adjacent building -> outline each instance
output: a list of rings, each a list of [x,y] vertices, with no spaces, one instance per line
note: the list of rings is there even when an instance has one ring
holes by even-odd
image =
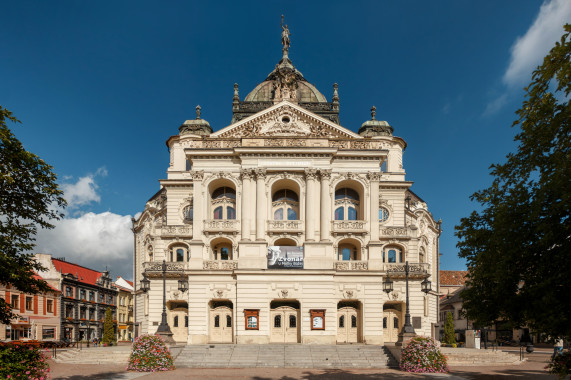
[[[375,106],[363,125],[345,127],[340,124],[340,97],[338,85],[334,84],[330,102],[289,60],[289,38],[283,41],[282,58],[268,76],[241,100],[238,85],[234,85],[231,123],[215,131],[203,117],[199,106],[195,118],[184,122],[166,142],[170,153],[167,178],[160,180],[160,190],[149,199],[141,216],[133,222],[135,244],[134,281],[136,333],[155,333],[160,322],[163,305],[162,261],[166,261],[166,297],[167,319],[176,341],[189,344],[290,342],[308,344],[363,343],[380,345],[396,342],[404,322],[405,306],[405,262],[409,264],[410,307],[412,324],[418,334],[431,336],[437,321],[438,295],[435,290],[425,293],[421,291],[421,282],[427,278],[437,283],[440,222],[435,220],[424,201],[410,189],[413,184],[406,176],[403,153],[407,145],[388,122],[377,119]],[[383,284],[389,277],[395,288],[390,294],[383,291]],[[144,278],[151,280],[148,292],[141,291],[140,281]],[[188,292],[178,290],[178,280],[188,280]]]
[[[133,337],[133,297],[132,293],[134,289],[132,282],[125,279],[120,276],[118,276],[113,286],[118,290],[117,303],[117,341],[131,341]]]
[[[10,304],[14,313],[18,315],[9,325],[0,324],[0,341],[36,340],[43,341],[52,341],[59,340],[61,326],[60,313],[58,309],[60,304],[60,291],[56,288],[50,285],[51,291],[46,293],[34,294],[26,294],[10,286],[0,285],[0,297]],[[34,276],[36,279],[40,277],[36,274]]]
[[[101,272],[68,262],[61,258],[53,258],[47,254],[36,254],[36,260],[42,264],[46,270],[39,273],[47,283],[61,291],[60,313],[61,317],[61,330],[60,338],[66,340],[90,340],[94,338],[101,338],[103,334],[103,325],[106,309],[110,309],[112,313],[116,332],[117,328],[117,310],[116,306],[118,291],[112,284],[112,280],[108,271]]]

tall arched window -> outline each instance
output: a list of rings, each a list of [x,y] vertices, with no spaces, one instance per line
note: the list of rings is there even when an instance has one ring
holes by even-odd
[[[183,212],[183,218],[185,222],[189,222],[193,221],[193,206],[191,205],[187,205],[189,206],[184,207]]]
[[[235,190],[229,187],[218,187],[212,194],[213,219],[236,219],[236,194]]]
[[[383,262],[388,263],[399,263],[403,262],[403,258],[402,251],[400,248],[394,247],[386,247],[383,251]]]
[[[342,188],[335,191],[335,203],[334,220],[358,220],[359,197],[358,193],[354,190],[349,188]]]
[[[298,220],[299,210],[299,199],[297,193],[291,190],[287,189],[282,189],[275,192],[272,198],[272,202],[273,218],[275,220]]]
[[[421,247],[419,251],[419,261],[420,263],[424,263],[426,259],[425,248],[423,247]]]
[[[384,208],[385,207],[380,207],[379,210],[379,222],[385,222],[387,221],[389,217],[389,213],[388,209]]]

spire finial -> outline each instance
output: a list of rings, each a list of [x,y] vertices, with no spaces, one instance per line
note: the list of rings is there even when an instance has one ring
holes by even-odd
[[[290,33],[287,25],[284,25],[284,15],[281,15],[281,29],[282,27],[281,41],[283,46],[282,50],[284,58],[285,57],[287,57],[289,49],[290,43]]]
[[[196,112],[197,116],[196,119],[200,119],[201,112],[201,108],[200,105],[197,105],[196,108]]]
[[[372,120],[375,120],[376,111],[376,107],[374,106],[372,106],[371,110],[371,114]]]

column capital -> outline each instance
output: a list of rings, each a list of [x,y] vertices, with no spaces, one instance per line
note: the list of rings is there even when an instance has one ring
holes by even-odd
[[[332,172],[332,170],[328,169],[320,169],[319,172],[320,176],[322,180],[330,180]]]
[[[305,169],[305,173],[306,179],[311,180],[315,180],[317,177],[317,169]]]
[[[254,170],[255,174],[257,179],[265,179],[267,174],[265,168],[258,168]]]
[[[204,171],[202,170],[198,171],[190,171],[189,173],[193,180],[202,180],[204,176]]]
[[[381,173],[379,172],[371,172],[367,173],[367,176],[370,181],[380,181],[381,179]]]
[[[243,180],[249,179],[248,180],[253,178],[254,174],[252,170],[253,169],[241,169],[240,173]]]

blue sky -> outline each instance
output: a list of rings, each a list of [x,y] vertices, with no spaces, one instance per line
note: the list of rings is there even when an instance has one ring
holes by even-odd
[[[446,1],[242,1],[138,1],[0,1],[0,104],[13,112],[24,124],[11,127],[26,147],[54,166],[70,204],[66,217],[53,231],[39,233],[37,250],[99,269],[109,266],[114,274],[131,278],[132,235],[129,230],[131,217],[144,209],[145,201],[159,189],[158,180],[166,177],[169,157],[165,142],[186,119],[195,118],[195,106],[200,103],[203,117],[217,130],[229,125],[234,82],[239,83],[241,99],[267,76],[281,57],[280,17],[283,13],[291,33],[290,59],[306,78],[331,100],[333,82],[339,83],[341,125],[355,131],[369,118],[371,105],[377,106],[377,119],[387,120],[408,144],[404,159],[407,179],[415,182],[412,189],[427,202],[435,218],[443,220],[441,269],[465,270],[465,262],[457,257],[454,226],[478,206],[469,202],[469,195],[491,183],[488,167],[515,149],[513,124],[532,71],[563,33],[563,22],[571,22],[571,2],[562,0]]]

